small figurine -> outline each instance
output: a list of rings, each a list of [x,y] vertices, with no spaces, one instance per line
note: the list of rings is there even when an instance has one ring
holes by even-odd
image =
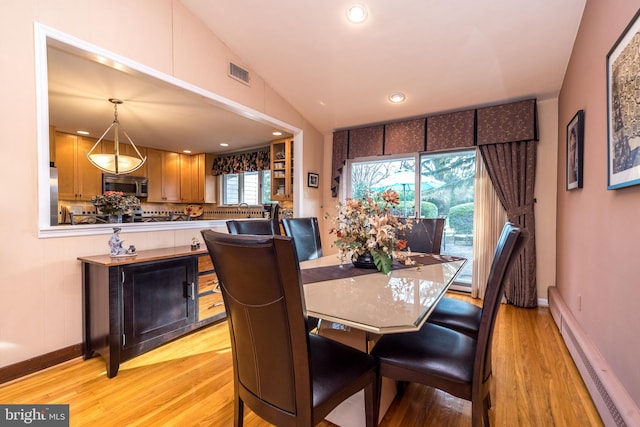
[[[113,233],[109,241],[110,253],[111,256],[116,256],[123,255],[127,254],[127,250],[122,247],[124,241],[121,240],[118,233],[122,230],[118,227],[113,227]]]
[[[195,237],[192,238],[191,246],[191,250],[197,250],[200,248],[200,244],[199,240]]]

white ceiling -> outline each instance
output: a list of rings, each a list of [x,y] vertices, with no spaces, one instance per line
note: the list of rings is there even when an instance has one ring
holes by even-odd
[[[269,1],[247,0],[221,1],[201,0],[180,0],[242,59],[242,63],[291,103],[315,128],[325,134],[336,129],[535,97],[541,100],[558,95],[586,0],[374,0],[360,1],[368,7],[369,19],[361,25],[348,24],[344,12],[351,3],[343,0],[277,0]],[[218,103],[130,70],[120,71],[96,62],[94,56],[59,49],[59,45],[48,49],[50,122],[62,131],[71,132],[85,128],[97,139],[113,120],[113,106],[107,100],[115,97],[126,101],[119,109],[119,120],[136,144],[176,151],[188,148],[196,152],[232,151],[263,145],[272,139],[273,125],[253,121]],[[408,98],[402,104],[392,105],[386,100],[389,93],[404,92]],[[220,148],[221,141],[231,143],[228,149]]]
[[[556,96],[559,92],[586,0],[286,0],[261,1],[255,0],[215,1],[207,0],[180,0],[184,5],[204,22],[252,71],[257,73],[321,132],[329,132],[335,129],[534,97],[542,99]],[[359,25],[349,24],[345,18],[345,10],[354,3],[364,4],[368,10],[368,20]],[[391,106],[386,97],[396,90],[407,94],[406,102]]]

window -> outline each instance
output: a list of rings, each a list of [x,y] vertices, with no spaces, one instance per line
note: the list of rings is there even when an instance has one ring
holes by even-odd
[[[260,172],[247,172],[235,174],[228,174],[222,175],[222,199],[224,205],[236,205],[240,203],[246,203],[250,205],[257,205],[270,202],[268,195],[270,191],[270,171],[264,171]]]
[[[350,166],[350,176],[349,197],[360,198],[367,191],[383,191],[390,187],[399,193],[400,201],[396,214],[409,217],[446,217],[445,231],[441,250],[443,254],[461,256],[469,260],[456,282],[466,290],[470,289],[472,277],[473,261],[475,182],[475,169],[476,150],[470,150],[400,157],[381,160],[373,160],[351,161]]]
[[[445,254],[463,257],[469,260],[455,282],[471,286],[473,263],[474,212],[475,192],[475,170],[476,150],[466,150],[462,151],[431,154],[421,154],[420,159],[420,217],[445,217],[446,221],[441,252]]]

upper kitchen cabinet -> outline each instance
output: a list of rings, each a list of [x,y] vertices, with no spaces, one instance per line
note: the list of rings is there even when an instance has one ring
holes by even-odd
[[[55,153],[56,165],[58,169],[58,188],[60,200],[75,200],[90,201],[92,197],[102,193],[102,172],[90,163],[86,156],[97,140],[59,132],[56,132],[55,141]]]
[[[270,160],[271,166],[271,199],[277,201],[285,201],[293,199],[293,138],[286,138],[277,140],[271,142]]]
[[[147,148],[147,158],[148,194],[147,201],[152,202],[181,202],[180,191],[180,183],[181,179],[180,172],[180,154],[156,149]]]
[[[198,155],[192,155],[180,154],[180,187],[181,201],[189,203],[204,203],[204,154]]]

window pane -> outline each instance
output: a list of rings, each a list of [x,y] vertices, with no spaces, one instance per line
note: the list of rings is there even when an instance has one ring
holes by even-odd
[[[398,192],[400,199],[400,203],[396,214],[404,216],[415,216],[415,185],[416,181],[415,162],[415,158],[400,159],[352,163],[351,168],[351,197],[356,198],[360,198],[369,190],[377,192],[383,191],[390,188]]]
[[[261,199],[263,204],[274,203],[270,198],[271,192],[271,177],[270,170],[263,170],[262,173],[262,199]]]
[[[243,172],[243,201],[251,205],[259,205],[259,172]]]
[[[471,283],[473,258],[474,215],[475,185],[475,150],[450,153],[422,155],[420,159],[420,217],[446,217],[446,223],[442,246],[442,253],[463,257],[469,260],[464,269],[458,277],[457,282]]]
[[[223,179],[223,204],[239,204],[239,174],[225,174],[227,175],[222,175]]]

